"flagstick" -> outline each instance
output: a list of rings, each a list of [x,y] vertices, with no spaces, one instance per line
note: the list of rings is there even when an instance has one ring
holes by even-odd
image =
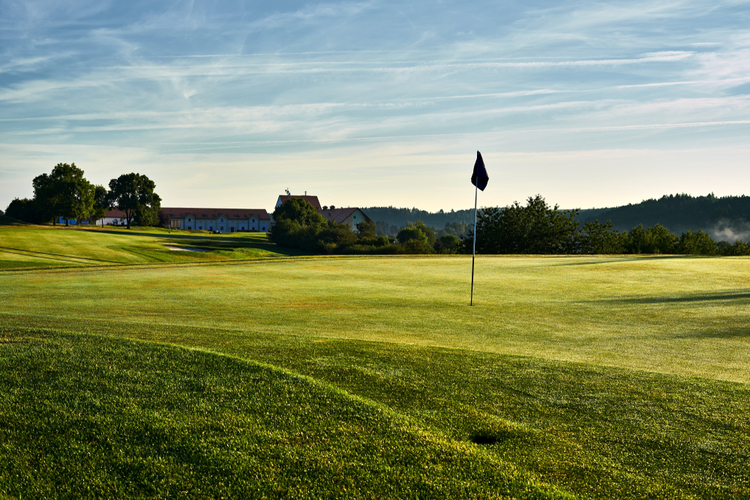
[[[474,220],[473,243],[472,266],[471,293],[470,306],[473,306],[473,296],[474,274],[474,265],[476,248],[477,218],[477,200],[478,188],[475,184],[475,209]]]

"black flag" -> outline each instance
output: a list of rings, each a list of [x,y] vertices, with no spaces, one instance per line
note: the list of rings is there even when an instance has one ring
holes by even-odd
[[[483,191],[486,187],[488,183],[489,178],[480,152],[477,150],[477,157],[471,179],[472,184],[476,186],[478,189]]]

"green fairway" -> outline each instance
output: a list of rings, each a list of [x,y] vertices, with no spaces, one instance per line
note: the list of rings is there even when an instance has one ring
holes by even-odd
[[[268,242],[266,233],[240,233],[215,235],[200,231],[191,232],[152,228],[135,228],[131,229],[107,227],[28,226],[20,228],[16,226],[0,224],[0,269],[60,266],[135,264],[174,262],[198,262],[256,258],[298,254],[277,247]]]
[[[282,386],[292,384],[286,377],[297,374],[322,393],[334,394],[342,408],[354,400],[394,423],[364,431],[364,448],[392,438],[378,432],[403,433],[406,457],[421,457],[410,432],[465,458],[447,458],[429,478],[448,487],[442,494],[422,484],[414,471],[392,473],[403,478],[400,497],[456,496],[457,467],[473,471],[463,484],[468,496],[491,497],[493,489],[483,484],[517,486],[530,478],[533,494],[548,495],[545,484],[584,498],[724,498],[750,496],[747,450],[750,446],[750,316],[749,258],[633,257],[478,257],[474,307],[468,307],[470,257],[299,257],[244,261],[218,254],[216,258],[133,266],[83,263],[37,269],[12,268],[0,272],[0,335],[11,371],[28,371],[29,353],[46,345],[50,364],[61,366],[84,355],[93,359],[115,349],[144,352],[139,371],[155,373],[143,390],[170,371],[150,362],[152,351],[167,359],[185,357],[184,351],[121,342],[125,338],[204,349],[217,354],[200,354],[211,367],[205,378],[218,377],[226,363],[249,363],[241,370],[262,370]],[[371,477],[357,488],[382,498],[382,482],[392,469],[388,453],[346,473]],[[292,405],[324,418],[319,397],[304,393]],[[163,435],[164,447],[188,435],[179,426]],[[290,467],[280,457],[261,459],[270,472]],[[117,244],[120,249],[158,238],[147,233]],[[93,238],[128,238],[118,234],[71,231]],[[70,398],[94,399],[98,390],[88,389],[76,395],[73,386]],[[330,471],[319,480],[338,487],[342,479]],[[42,380],[16,380],[2,383],[39,386]],[[6,397],[1,405],[6,414],[19,404]],[[247,466],[244,458],[225,466],[235,471]],[[129,357],[110,370],[126,370],[134,361]],[[340,443],[342,457],[360,444]],[[33,406],[56,396],[54,391],[30,402]],[[94,259],[94,255],[71,251],[64,255]],[[246,485],[248,489],[269,487],[262,481]],[[175,476],[187,464],[175,460]],[[419,467],[422,458],[409,458],[412,467]],[[18,444],[2,448],[13,456]],[[292,485],[307,473],[299,469]],[[141,427],[152,416],[138,416]],[[337,435],[326,446],[347,439]],[[91,453],[107,455],[94,444]]]

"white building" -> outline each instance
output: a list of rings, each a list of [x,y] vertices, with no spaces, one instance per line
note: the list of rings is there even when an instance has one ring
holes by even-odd
[[[95,225],[125,226],[127,226],[127,220],[125,212],[117,209],[106,212],[105,217],[94,222]],[[130,218],[131,226],[134,222],[132,217]]]

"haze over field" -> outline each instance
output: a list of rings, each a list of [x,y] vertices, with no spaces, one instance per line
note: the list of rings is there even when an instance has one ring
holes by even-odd
[[[133,170],[150,176],[166,206],[271,207],[283,189],[317,194],[325,204],[369,206],[414,206],[431,211],[467,208],[473,203],[469,179],[476,149],[482,150],[492,181],[480,200],[481,205],[504,205],[537,193],[564,207],[616,206],[670,193],[731,195],[745,193],[748,184],[750,63],[750,1],[593,2],[409,2],[370,1],[354,2],[133,2],[8,0],[0,5],[0,210],[15,197],[32,197],[31,179],[61,162],[75,162],[96,185]]]

